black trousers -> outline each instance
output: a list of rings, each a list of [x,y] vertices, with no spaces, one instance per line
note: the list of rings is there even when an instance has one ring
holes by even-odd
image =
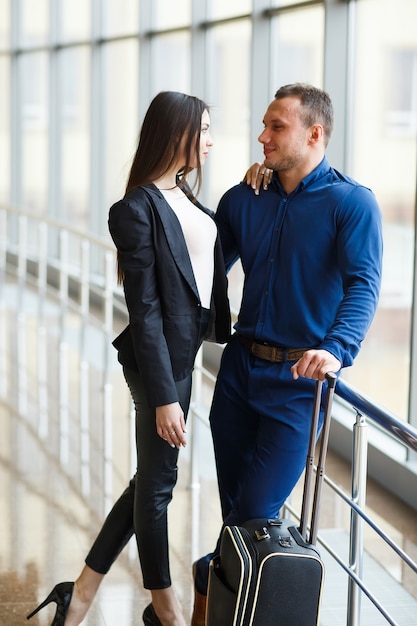
[[[109,513],[85,561],[88,566],[99,573],[106,574],[117,557],[135,532],[143,578],[144,587],[148,589],[160,589],[169,587],[171,583],[169,560],[167,519],[167,507],[172,498],[173,490],[177,480],[177,463],[179,450],[172,447],[156,434],[155,409],[148,406],[144,387],[140,374],[132,370],[124,369],[125,378],[130,390],[135,407],[136,423],[137,472]],[[186,417],[189,408],[192,377],[191,373],[187,378],[176,383],[181,407]]]

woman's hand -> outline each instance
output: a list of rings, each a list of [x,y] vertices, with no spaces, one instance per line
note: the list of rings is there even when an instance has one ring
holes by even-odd
[[[272,179],[273,170],[267,168],[261,163],[256,162],[250,166],[245,175],[242,182],[246,182],[247,184],[251,186],[257,196],[262,185],[264,190],[266,190]]]
[[[184,414],[179,403],[173,403],[156,407],[156,424],[157,434],[171,445],[171,447],[175,447],[186,446],[186,436],[185,438],[186,428]]]

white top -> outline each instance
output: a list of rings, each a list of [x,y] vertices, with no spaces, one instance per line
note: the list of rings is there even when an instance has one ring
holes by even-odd
[[[195,279],[202,306],[209,309],[211,300],[214,272],[214,248],[217,232],[216,226],[212,218],[191,202],[181,190],[177,188],[173,190],[160,190],[176,215],[180,223],[188,250]]]

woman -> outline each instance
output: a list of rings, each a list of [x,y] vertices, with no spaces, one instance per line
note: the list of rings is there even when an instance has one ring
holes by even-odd
[[[203,340],[209,336],[222,344],[230,335],[230,318],[223,258],[212,213],[198,203],[186,181],[187,174],[195,169],[198,192],[201,182],[201,168],[213,143],[210,136],[210,119],[207,105],[197,98],[176,92],[161,92],[151,103],[144,119],[124,198],[111,207],[109,214],[109,229],[117,249],[119,280],[123,283],[130,324],[114,342],[135,407],[136,417],[137,472],[109,514],[86,559],[86,563],[77,581],[58,584],[42,604],[29,615],[28,619],[49,603],[56,602],[57,608],[51,626],[78,626],[84,618],[103,578],[131,536],[135,532],[145,589],[151,589],[152,602],[144,610],[143,620],[146,625],[185,626],[186,622],[171,585],[168,551],[167,510],[177,478],[177,460],[180,447],[186,445],[186,417],[190,400],[192,371],[196,354]],[[260,167],[255,164],[255,178]]]
[[[135,530],[145,589],[151,589],[152,603],[144,610],[143,619],[146,625],[185,626],[185,621],[171,585],[168,551],[167,509],[177,477],[177,460],[180,447],[186,445],[186,418],[190,399],[192,371],[196,354],[204,338],[213,330],[216,341],[225,342],[231,332],[224,267],[216,228],[210,212],[198,204],[186,182],[187,173],[195,169],[199,189],[201,180],[201,168],[212,145],[208,107],[198,98],[175,92],[162,92],[153,99],[144,119],[124,198],[110,208],[109,229],[117,249],[119,280],[123,283],[130,324],[114,342],[136,409],[137,473],[110,513],[86,560],[86,567],[80,578],[88,579],[57,585],[45,601],[29,617],[51,601],[58,603],[53,626],[71,626],[81,623],[102,578]]]

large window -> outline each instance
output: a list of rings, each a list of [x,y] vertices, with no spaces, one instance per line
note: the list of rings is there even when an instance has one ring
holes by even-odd
[[[10,6],[8,0],[0,0],[0,50],[3,49],[7,50],[10,45]]]
[[[10,78],[9,69],[9,60],[5,57],[0,57],[0,162],[2,165],[0,168],[0,202],[6,203],[10,195],[10,175],[11,171],[10,164],[10,112],[8,92],[8,86]]]
[[[91,14],[92,7],[90,1],[80,0],[62,0],[59,2],[55,2],[55,10],[61,10],[60,30],[57,36],[64,41],[72,41],[89,39],[92,33]]]
[[[20,2],[10,3],[10,8],[14,3],[14,9],[22,9],[17,13],[20,18],[18,42],[24,47],[30,47],[47,44],[50,31],[49,10],[49,0],[37,0],[36,5],[36,11],[33,11],[33,0],[21,0]]]
[[[308,82],[321,87],[323,86],[324,23],[324,9],[322,5],[294,12],[285,12],[272,19],[271,53],[272,75],[272,88],[274,92],[282,85],[295,82]]]
[[[123,4],[118,0],[106,0],[102,8],[102,17],[103,37],[123,35],[127,33],[137,33],[139,24],[139,2],[136,0],[123,0]]]
[[[131,161],[135,151],[139,132],[137,79],[138,73],[138,45],[136,39],[128,39],[124,41],[117,41],[107,46],[105,53],[105,81],[103,93],[103,98],[106,104],[104,111],[105,131],[102,135],[104,164],[103,189],[103,205],[99,211],[98,221],[103,220],[101,233],[105,232],[107,228],[104,218],[110,205],[123,195],[129,171]],[[122,73],[119,68],[125,69]],[[131,77],[128,81],[125,76]]]
[[[150,76],[150,80],[152,96],[163,90],[169,90],[180,91],[190,93],[191,89],[191,81],[190,35],[188,30],[170,34],[165,34],[155,38],[152,43],[152,63],[154,70]]]
[[[331,163],[374,191],[383,212],[385,250],[382,294],[378,313],[354,367],[345,370],[344,376],[371,398],[375,398],[404,419],[409,419],[410,371],[417,371],[413,366],[414,282],[417,106],[417,4],[415,0],[360,0],[352,2],[297,0],[85,0],[0,0],[0,199],[58,219],[107,237],[107,214],[109,207],[123,192],[144,113],[156,93],[167,88],[197,95],[210,104],[214,145],[205,168],[201,201],[214,210],[224,190],[240,181],[252,159],[263,159],[257,137],[262,128],[262,117],[278,86],[300,80],[322,86],[331,94],[336,105],[336,129],[328,150],[338,159]],[[238,309],[242,277],[238,266],[230,276],[231,302]]]
[[[352,127],[353,147],[352,157],[353,177],[374,191],[383,212],[384,234],[384,264],[381,300],[374,323],[354,367],[345,374],[355,386],[361,388],[404,419],[408,417],[410,352],[412,321],[413,266],[414,262],[415,222],[417,95],[417,32],[414,26],[417,19],[417,5],[414,0],[399,0],[394,3],[387,0],[363,0],[357,4],[356,26],[357,30],[353,93],[354,111]],[[371,22],[378,22],[378,29],[368,29]]]
[[[46,208],[48,204],[48,146],[50,117],[48,92],[49,84],[48,57],[46,52],[24,53],[18,59],[18,95],[21,105],[17,112],[20,118],[18,122],[21,129],[21,135],[22,149],[20,170],[15,173],[18,186],[16,198],[23,206],[41,214],[46,212]]]
[[[61,171],[56,174],[61,183],[58,213],[62,219],[78,228],[85,229],[88,224],[90,167],[90,125],[89,112],[90,96],[89,92],[90,78],[90,66],[87,46],[80,46],[63,50],[58,59],[58,76],[59,122],[61,146],[61,158],[57,159]]]
[[[250,13],[252,4],[251,0],[229,0],[226,2],[223,0],[211,0],[208,4],[208,17],[215,20],[227,18],[234,16]]]
[[[208,201],[211,208],[215,209],[219,199],[226,189],[240,181],[249,164],[250,109],[249,105],[250,89],[250,52],[251,30],[250,22],[245,20],[234,23],[217,26],[209,33],[207,60],[207,86],[208,94],[206,98],[211,107],[213,149],[210,154],[208,186]],[[241,68],[238,73],[235,68]]]
[[[189,25],[191,21],[191,17],[192,5],[191,0],[181,0],[181,2],[172,2],[172,0],[154,0],[152,3],[151,25],[153,29],[163,30],[164,29],[171,29],[180,26]]]

